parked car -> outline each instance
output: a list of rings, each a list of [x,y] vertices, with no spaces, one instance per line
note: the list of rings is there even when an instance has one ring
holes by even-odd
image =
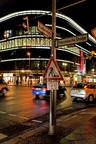
[[[2,79],[0,79],[0,94],[1,96],[5,96],[5,95],[9,90],[7,86],[7,83]]]
[[[70,92],[70,95],[74,102],[75,101],[78,99],[82,99],[86,101],[91,103],[92,102],[96,99],[96,83],[92,82],[88,83],[78,83],[74,85]]]
[[[38,83],[38,84],[32,87],[32,94],[36,96],[36,98],[40,98],[38,97],[43,96],[44,99],[45,97],[45,99],[50,96],[50,90],[47,90],[47,84],[45,83]],[[57,91],[57,99],[60,100],[67,98],[66,97],[66,93],[67,89],[63,86],[59,85],[59,87]]]

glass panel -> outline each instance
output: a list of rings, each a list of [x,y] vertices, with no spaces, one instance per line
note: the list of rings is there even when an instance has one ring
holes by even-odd
[[[11,39],[9,42],[9,48],[11,48]]]
[[[17,39],[13,40],[15,41],[15,47],[19,46],[18,45],[18,40]]]
[[[31,42],[32,44],[31,39],[32,38],[27,38],[26,43],[27,41],[26,46],[31,46]]]
[[[0,43],[0,49],[2,49],[2,43]]]
[[[5,46],[4,44],[4,48],[10,48],[9,47],[9,41],[6,42],[6,47]]]
[[[35,43],[35,38],[32,38],[32,46],[33,46],[37,45]]]
[[[14,47],[14,40],[11,41],[12,45],[10,46]]]
[[[19,30],[19,35],[22,35],[23,33],[22,29]]]
[[[18,39],[18,46],[22,46],[22,39]]]
[[[23,40],[23,46],[26,46],[27,39],[25,38],[23,38],[22,42]]]
[[[32,27],[32,34],[35,34],[36,28],[34,27],[36,26]]]
[[[1,43],[3,44],[3,49],[7,48],[6,47],[6,42]]]
[[[3,48],[3,43],[2,41],[1,48],[2,50]]]

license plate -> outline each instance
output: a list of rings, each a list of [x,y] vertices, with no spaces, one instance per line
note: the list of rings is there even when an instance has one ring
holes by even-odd
[[[41,90],[41,88],[36,88],[36,90]]]
[[[36,94],[39,94],[39,92],[36,92]]]
[[[81,90],[76,90],[76,92],[79,92]]]

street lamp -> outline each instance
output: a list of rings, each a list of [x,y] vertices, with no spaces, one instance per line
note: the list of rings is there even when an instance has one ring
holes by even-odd
[[[29,69],[28,80],[28,87],[29,85],[29,81],[30,75],[29,77],[30,71],[30,57],[31,53],[29,52],[27,52],[27,54],[29,57]]]
[[[66,68],[67,64],[68,63],[62,63],[63,67],[63,73],[65,73]]]
[[[64,71],[67,65],[67,63],[62,63],[62,64],[64,68]]]
[[[30,52],[27,52],[27,54],[29,57],[29,71],[30,69]]]

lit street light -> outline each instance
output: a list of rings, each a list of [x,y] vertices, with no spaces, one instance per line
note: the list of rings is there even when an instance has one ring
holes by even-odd
[[[62,63],[63,67],[64,67],[64,71],[65,71],[67,64],[68,63]]]
[[[28,87],[29,85],[29,81],[30,75],[29,77],[30,71],[30,57],[31,53],[29,52],[27,52],[27,54],[29,57],[29,69],[28,80]]]
[[[30,52],[27,52],[27,54],[29,57],[29,71],[30,69]]]

